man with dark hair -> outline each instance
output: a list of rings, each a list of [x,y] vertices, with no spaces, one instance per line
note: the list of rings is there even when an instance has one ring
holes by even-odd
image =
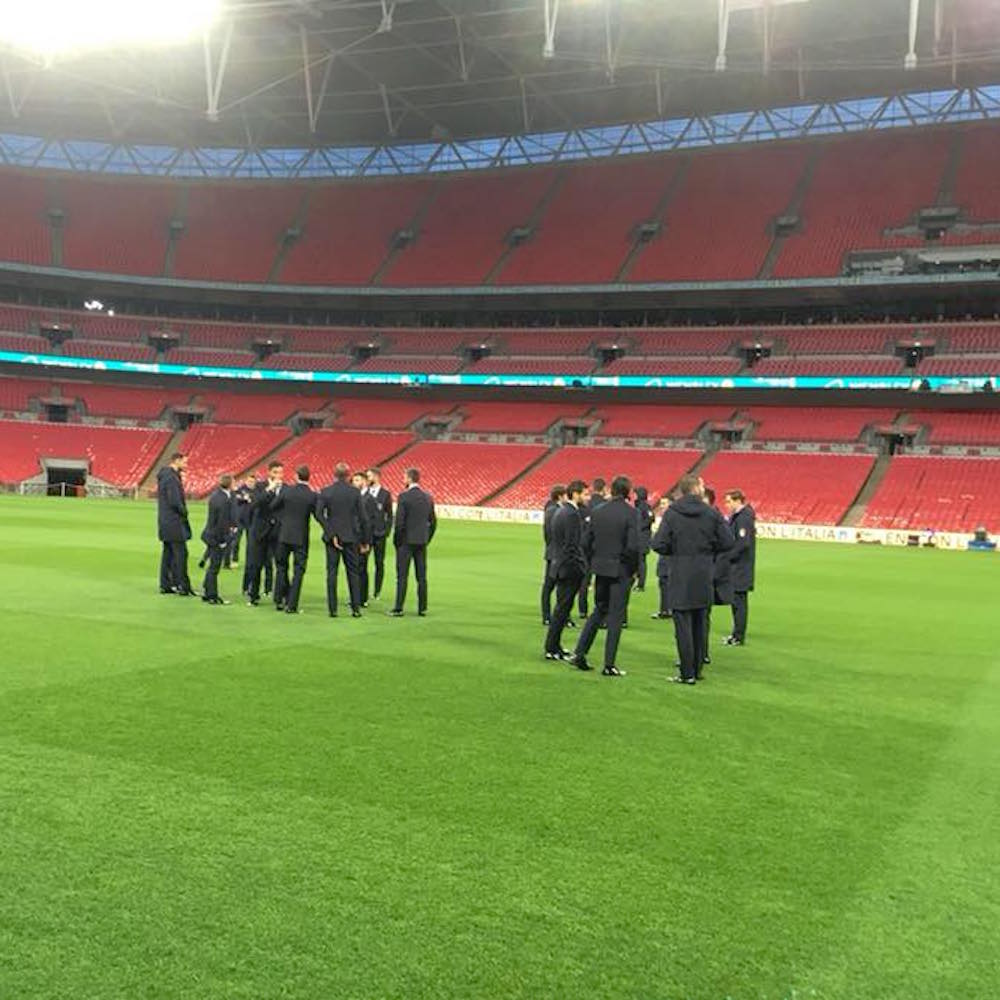
[[[566,492],[565,486],[557,485],[552,487],[549,498],[543,510],[544,573],[541,594],[541,609],[543,626],[548,626],[550,622],[552,594],[557,583],[551,572],[551,562],[554,557],[554,551],[552,539],[552,522],[562,505]]]
[[[157,480],[158,537],[162,544],[160,571],[160,593],[193,596],[194,592],[189,579],[187,565],[188,555],[186,542],[192,538],[182,477],[187,464],[187,456],[177,451],[171,457],[169,464],[158,471]]]
[[[594,479],[584,501],[582,509],[584,520],[584,533],[585,537],[588,530],[593,512],[607,502],[607,485],[603,478],[598,477]],[[580,586],[578,604],[578,610],[581,617],[587,617],[589,608],[588,598],[592,580],[592,574],[588,565]]]
[[[273,461],[268,464],[267,480],[258,481],[254,487],[249,505],[250,513],[247,533],[246,562],[244,576],[244,589],[249,605],[259,605],[262,573],[264,578],[264,594],[270,594],[273,588],[274,568],[278,530],[278,516],[271,508],[271,502],[283,486],[284,469],[281,462]]]
[[[583,500],[585,485],[581,480],[573,480],[565,489],[565,500],[556,510],[551,523],[551,556],[547,563],[548,570],[555,584],[556,592],[555,608],[550,620],[545,643],[545,657],[549,660],[566,660],[570,656],[562,647],[562,632],[569,621],[573,603],[579,589],[580,579],[584,573],[585,563],[582,545],[583,527],[582,515],[579,507]]]
[[[396,554],[397,585],[395,603],[388,614],[393,617],[403,616],[411,560],[414,566],[417,583],[418,599],[418,615],[426,617],[428,597],[426,555],[428,546],[436,532],[436,516],[432,496],[419,486],[420,472],[414,467],[406,471],[406,487],[400,494],[397,501],[394,535]]]
[[[374,539],[373,533],[375,521],[381,516],[375,497],[368,492],[368,482],[365,472],[358,471],[352,474],[351,483],[360,492],[362,507],[365,517],[365,524],[362,538],[358,548],[358,567],[359,593],[362,608],[367,608],[370,592],[369,559]]]
[[[635,488],[635,507],[639,521],[639,539],[640,545],[638,569],[635,590],[644,593],[647,576],[647,557],[651,547],[652,527],[655,518],[653,510],[648,501],[648,490],[643,485]]]
[[[366,473],[368,485],[367,490],[368,496],[373,499],[377,513],[372,516],[372,550],[374,557],[374,579],[373,598],[378,601],[384,581],[386,543],[393,524],[393,496],[381,483],[381,474],[379,468],[369,468]],[[364,589],[363,603],[368,604],[368,590]]]
[[[754,588],[756,540],[756,528],[755,511],[746,501],[744,493],[738,489],[731,489],[725,493],[725,502],[735,543],[730,555],[732,582],[732,598],[733,632],[725,641],[730,645],[741,645],[745,644],[748,616],[748,595]]]
[[[711,663],[711,648],[710,644],[712,611],[713,605],[731,607],[733,598],[730,568],[730,551],[718,553],[715,557],[713,571],[713,604],[706,609],[705,636],[703,648],[702,664],[707,665]],[[712,487],[704,486],[704,501],[711,507],[715,508],[716,494]],[[697,674],[697,679],[701,679],[701,668]]]
[[[278,536],[276,552],[276,576],[274,594],[276,610],[292,614],[300,613],[298,607],[303,579],[308,559],[310,522],[315,509],[316,495],[308,485],[311,470],[305,465],[296,468],[296,482],[291,486],[281,486],[276,490],[269,508],[276,513],[278,518]],[[293,575],[289,582],[289,558],[293,558]]]
[[[232,516],[233,525],[225,560],[226,566],[238,566],[240,561],[240,544],[242,536],[248,528],[250,516],[250,507],[256,480],[254,474],[249,474],[245,478],[243,483],[231,491],[231,497],[233,509]]]
[[[315,503],[315,515],[323,530],[323,540],[326,547],[328,612],[330,617],[338,617],[338,581],[340,562],[344,563],[347,579],[352,617],[361,617],[361,594],[359,564],[360,549],[368,534],[367,518],[363,509],[360,490],[348,481],[349,471],[347,464],[342,461],[335,466],[334,482],[318,493]]]
[[[570,662],[579,669],[590,669],[586,656],[600,627],[606,624],[606,632],[603,675],[617,677],[625,675],[616,665],[617,651],[626,611],[628,592],[637,568],[639,553],[638,522],[635,510],[629,502],[631,483],[626,476],[618,476],[613,481],[611,489],[612,500],[600,504],[592,511],[589,529],[584,539],[584,551],[594,578],[595,607],[583,628]]]
[[[681,496],[665,511],[652,543],[653,550],[670,557],[669,590],[669,604],[673,616],[681,675],[670,679],[689,685],[695,685],[704,656],[705,620],[706,610],[713,602],[713,583],[714,561],[718,553],[730,550],[733,543],[732,534],[720,513],[705,503],[703,497],[704,487],[700,477],[686,474],[677,485]]]
[[[233,505],[231,493],[232,477],[227,474],[220,476],[218,486],[209,497],[206,524],[201,536],[206,548],[207,567],[202,590],[202,601],[215,605],[225,605],[230,603],[220,597],[218,591],[218,574],[231,540]]]
[[[672,618],[669,602],[669,556],[658,553],[656,567],[659,595],[659,610],[650,615],[651,619],[668,619]],[[661,517],[668,507],[672,498],[665,493],[661,498],[658,509]]]

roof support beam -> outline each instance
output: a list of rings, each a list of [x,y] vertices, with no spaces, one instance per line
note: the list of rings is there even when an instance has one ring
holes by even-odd
[[[391,105],[389,99],[389,93],[384,83],[380,82],[378,85],[389,135],[395,137],[397,133],[398,125],[398,121],[394,122]]]
[[[328,54],[322,62],[323,68],[318,93],[314,93],[312,74],[313,61],[310,56],[309,49],[309,36],[304,26],[299,24],[302,52],[306,99],[310,133],[315,134],[317,129],[318,120],[327,91],[335,57],[333,53]]]
[[[380,23],[377,29],[377,33],[387,33],[392,31],[393,25],[393,16],[396,5],[395,0],[381,0],[381,7],[382,15]]]
[[[469,77],[468,70],[468,66],[462,29],[461,18],[455,15],[454,19],[456,30],[457,42],[459,61],[460,77],[463,82],[467,82]]]
[[[29,88],[25,87],[19,98],[16,93],[12,76],[5,56],[0,56],[0,70],[11,113],[14,119],[19,119]]]
[[[559,0],[544,0],[544,26],[545,34],[542,54],[544,58],[549,59],[553,58],[555,54],[555,35],[559,12]]]
[[[920,6],[920,0],[910,0],[909,7],[909,26],[908,35],[909,45],[907,53],[904,59],[904,68],[907,70],[915,70],[917,66],[916,41]]]
[[[214,122],[218,121],[219,107],[219,101],[228,63],[234,28],[234,20],[230,18],[226,26],[217,68],[213,67],[212,44],[210,29],[206,29],[203,35],[203,46],[207,104],[205,113],[207,118]]]
[[[730,14],[728,0],[718,0],[717,16],[718,40],[718,46],[715,67],[716,72],[724,72],[727,67],[727,51],[729,22]]]
[[[530,117],[527,96],[526,84],[524,77],[519,78],[521,104],[523,127],[525,132],[530,132]]]

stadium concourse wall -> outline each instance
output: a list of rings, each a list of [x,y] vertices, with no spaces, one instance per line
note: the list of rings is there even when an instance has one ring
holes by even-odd
[[[952,551],[967,551],[970,534],[916,530],[861,528],[833,525],[787,524],[758,521],[757,526],[758,538],[775,540],[809,541],[845,544],[876,544],[898,547],[932,547]],[[530,524],[541,526],[543,517],[542,510],[528,510],[439,504],[435,508],[441,518],[477,522]]]

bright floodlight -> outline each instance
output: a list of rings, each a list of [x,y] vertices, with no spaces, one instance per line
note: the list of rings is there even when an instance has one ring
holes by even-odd
[[[163,46],[191,40],[210,25],[219,14],[223,0],[0,0],[0,42],[49,57],[62,54],[134,46]]]

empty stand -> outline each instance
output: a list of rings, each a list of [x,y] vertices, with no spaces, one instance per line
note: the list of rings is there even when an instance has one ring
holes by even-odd
[[[728,421],[733,415],[733,406],[696,406],[645,404],[606,404],[598,407],[597,416],[602,422],[597,437],[687,439],[692,438],[700,427],[710,421]]]
[[[634,486],[645,485],[653,502],[673,487],[680,478],[694,466],[701,456],[699,450],[625,449],[609,447],[567,447],[559,450],[494,500],[489,505],[518,509],[542,508],[554,483],[565,484],[577,477],[589,483],[598,476],[609,482],[615,475],[624,474],[631,478]]]
[[[989,353],[1000,354],[1000,323],[971,323],[958,327],[943,326],[941,332],[946,339],[948,353]],[[925,328],[933,335],[937,334],[934,326]]]
[[[869,357],[825,355],[823,356],[774,356],[763,359],[752,368],[749,374],[757,376],[788,376],[792,375],[813,376],[864,375],[884,375],[903,374],[902,360],[891,357]]]
[[[957,355],[937,355],[923,360],[916,369],[919,375],[961,376],[1000,375],[1000,354],[992,355],[959,354]]]
[[[398,255],[381,282],[388,285],[429,286],[448,284],[476,285],[484,283],[490,271],[506,248],[505,238],[514,227],[525,225],[555,177],[555,170],[541,169],[517,170],[485,175],[459,176],[449,179],[435,199],[421,223],[416,241]]]
[[[430,492],[438,503],[475,505],[507,483],[546,453],[546,448],[540,445],[433,442],[417,443],[396,460],[382,465],[382,480],[393,493],[402,487],[406,468],[413,466],[421,470],[421,485]]]
[[[888,325],[874,326],[817,325],[805,327],[776,327],[751,330],[751,336],[744,336],[744,340],[763,339],[782,341],[784,352],[795,355],[811,355],[834,354],[838,355],[863,354],[891,354],[896,340],[907,334],[909,330],[898,330]]]
[[[47,180],[40,176],[30,176],[2,170],[0,174],[0,219],[4,220],[0,228],[0,260],[16,261],[38,265],[50,265],[52,261],[52,247],[48,211]]]
[[[972,532],[977,526],[984,526],[991,532],[1000,532],[1000,507],[996,499],[1000,492],[1000,459],[951,458],[900,456],[893,459],[875,494],[867,506],[862,521],[865,527]]]
[[[555,357],[549,358],[531,357],[490,356],[468,367],[468,372],[474,374],[550,374],[581,375],[593,372],[597,363],[595,358],[577,358]]]
[[[366,398],[358,399],[335,397],[331,401],[330,409],[336,412],[336,426],[340,428],[363,429],[406,429],[418,419],[434,409],[434,404],[419,400],[409,400]],[[450,408],[452,404],[447,404],[446,408]]]
[[[290,482],[294,468],[304,464],[310,468],[312,484],[317,490],[333,481],[334,468],[340,462],[346,462],[353,471],[379,465],[391,456],[402,450],[414,440],[412,434],[405,432],[348,431],[335,429],[316,429],[296,438],[278,454],[278,459],[285,464],[286,481]],[[386,480],[386,485],[394,495],[402,488],[402,482]]]
[[[302,187],[285,184],[245,184],[238,186],[207,184],[191,188],[189,192],[184,232],[176,244],[174,276],[180,278],[226,281],[266,282],[281,243],[281,238],[291,225],[303,196]]]
[[[884,424],[892,422],[896,415],[896,411],[888,408],[863,408],[754,406],[749,412],[748,417],[755,422],[754,439],[774,441],[813,441],[818,442],[857,441],[865,427],[871,424]]]
[[[423,356],[410,357],[387,354],[379,354],[354,365],[352,370],[360,372],[427,373],[449,374],[457,372],[463,365],[463,360],[457,357]]]
[[[281,351],[262,360],[258,363],[258,367],[273,370],[308,371],[345,371],[354,365],[354,359],[346,355],[324,355],[291,353],[287,351]]]
[[[231,351],[183,348],[175,348],[167,352],[163,359],[165,363],[178,365],[250,368],[255,366],[256,355],[249,351]]]
[[[186,488],[191,495],[201,496],[213,489],[222,473],[240,474],[278,446],[290,433],[287,427],[227,426],[208,424],[196,424],[185,433],[178,449],[189,457],[185,481]]]
[[[482,343],[491,338],[491,331],[472,331],[437,329],[390,330],[383,335],[383,343],[391,351],[409,356],[430,355],[457,355],[466,343]]]
[[[226,392],[202,392],[198,397],[199,404],[210,408],[212,423],[233,423],[270,425],[283,423],[297,412],[316,412],[329,400],[325,396],[298,396],[286,394],[269,394]]]
[[[955,201],[969,220],[1000,222],[1000,178],[995,167],[1000,160],[1000,130],[991,125],[966,131],[962,137],[962,150],[955,181]]]
[[[820,159],[801,210],[802,230],[787,237],[773,272],[776,278],[840,275],[846,253],[852,250],[877,249],[885,244],[883,229],[905,225],[919,208],[934,205],[948,156],[949,135],[945,133],[896,132],[833,140]]]
[[[0,422],[0,439],[4,440],[0,453],[0,482],[17,483],[41,474],[43,459],[87,460],[91,475],[120,488],[135,488],[171,438],[169,432],[143,429],[97,427],[81,425],[32,422]]]
[[[686,328],[682,329],[624,329],[606,332],[600,342],[608,341],[631,344],[631,354],[645,356],[721,355],[729,353],[734,341],[739,339],[739,331],[729,328]]]
[[[934,444],[1000,445],[1000,412],[995,411],[975,412],[945,411],[916,411],[909,414],[909,422],[923,423],[930,426],[929,441]]]
[[[75,357],[140,362],[152,362],[156,360],[156,352],[151,346],[134,343],[111,343],[103,341],[89,341],[74,337],[66,341],[57,348],[50,348],[49,353]]]
[[[457,429],[462,432],[497,432],[533,434],[543,433],[561,418],[582,418],[590,406],[558,403],[538,403],[472,402],[459,405],[464,418]]]
[[[288,250],[278,281],[289,284],[368,285],[389,253],[393,235],[411,222],[421,203],[430,194],[432,182],[421,180],[391,180],[384,182],[358,182],[329,184],[313,189],[301,238]]]
[[[627,275],[630,281],[658,281],[752,279],[759,273],[772,242],[772,221],[786,209],[806,164],[807,148],[799,144],[705,152],[692,156],[689,168],[666,210],[663,231],[643,248]]]
[[[849,455],[736,452],[724,451],[716,454],[701,471],[702,476],[720,497],[726,489],[742,489],[760,520],[781,523],[838,524],[858,494],[872,467],[875,458],[865,455]]]
[[[61,385],[61,395],[69,400],[77,399],[81,402],[88,416],[109,416],[153,420],[162,416],[167,407],[187,403],[191,397],[191,389],[172,390],[156,387],[143,388],[117,385],[68,382]]]
[[[23,379],[15,377],[0,377],[0,411],[9,412],[23,412],[29,410],[31,399],[51,395],[52,389],[51,383],[46,380],[34,379]]]
[[[600,283],[614,281],[632,247],[634,230],[639,223],[649,220],[678,167],[678,158],[657,157],[613,164],[584,165],[567,168],[561,184],[541,218],[536,232],[510,255],[497,280],[504,285],[551,283]]]
[[[695,357],[673,358],[654,357],[650,358],[629,356],[625,358],[617,359],[601,369],[601,374],[612,375],[729,375],[738,373],[743,366],[740,359],[733,357]]]
[[[65,177],[60,179],[59,189],[64,210],[63,261],[65,267],[103,272],[158,276],[163,274],[170,223],[177,190],[174,186],[155,181],[134,180],[123,177],[106,180]]]

